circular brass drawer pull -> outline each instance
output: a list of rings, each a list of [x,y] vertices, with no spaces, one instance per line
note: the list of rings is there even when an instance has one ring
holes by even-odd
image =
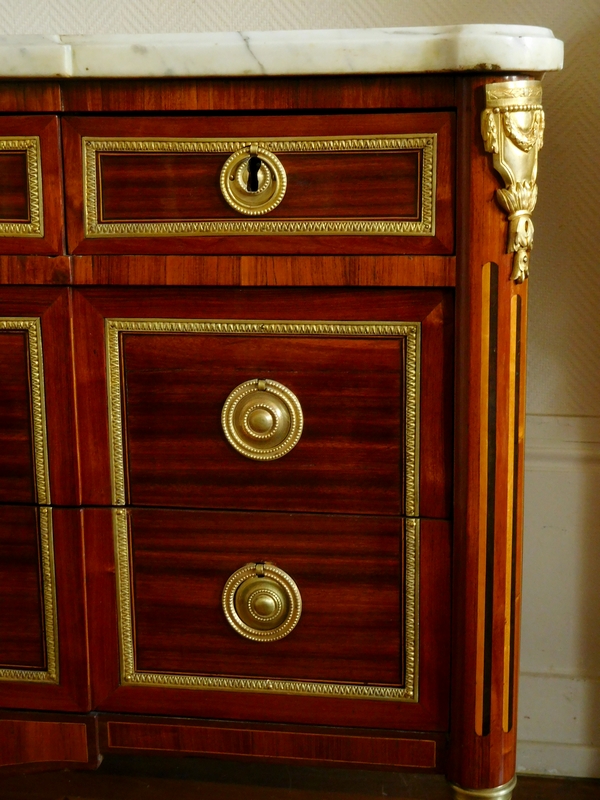
[[[302,601],[299,589],[294,581],[286,572],[267,562],[248,563],[232,574],[224,586],[222,597],[222,604],[227,621],[238,634],[253,641],[262,642],[276,641],[285,637],[294,629],[300,618],[302,610]]]
[[[285,170],[278,158],[267,149],[257,144],[254,144],[236,151],[227,159],[222,168],[220,178],[220,185],[223,196],[229,205],[240,213],[252,216],[265,214],[276,208],[284,197],[287,186],[287,178]]]
[[[303,416],[302,409],[297,397],[284,385],[272,380],[255,379],[242,383],[233,390],[224,403],[221,420],[224,433],[227,439],[236,450],[246,457],[258,460],[275,460],[287,454],[299,441],[303,427]]]

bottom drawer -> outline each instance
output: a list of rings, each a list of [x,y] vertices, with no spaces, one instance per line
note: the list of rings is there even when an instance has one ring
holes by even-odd
[[[36,678],[45,682],[56,683],[58,670],[55,653],[56,647],[56,594],[53,559],[54,551],[52,537],[52,514],[47,508],[40,510],[31,506],[2,506],[0,510],[0,606],[0,679],[30,681]]]
[[[417,526],[393,517],[371,517],[135,510],[128,513],[131,558],[118,566],[123,576],[121,598],[121,629],[131,626],[133,650],[125,655],[136,672],[151,674],[153,683],[170,684],[174,675],[198,676],[197,686],[218,686],[218,676],[236,678],[236,689],[250,688],[241,679],[268,679],[287,691],[312,691],[289,682],[319,681],[313,691],[325,694],[328,681],[362,684],[354,691],[364,693],[364,683],[406,687],[405,664],[409,661],[409,686],[403,694],[412,699],[415,693],[413,664],[416,632],[414,612],[415,580],[406,581],[405,559],[412,561],[412,577],[417,557]],[[224,600],[233,607],[223,609],[223,593],[229,577],[247,564],[273,563],[293,580],[293,584],[268,567],[246,570],[250,574],[235,591],[235,578]],[[118,537],[123,537],[123,553],[128,534],[125,513],[118,519]],[[249,639],[285,634],[274,641]],[[412,603],[403,603],[403,597],[411,596]]]
[[[54,710],[64,712],[89,710],[88,677],[83,560],[81,532],[81,514],[80,510],[39,506],[0,505],[0,706],[6,709]]]
[[[163,702],[169,703],[169,712],[245,719],[243,708],[263,708],[256,719],[294,721],[296,706],[306,721],[321,722],[321,711],[331,721],[350,715],[354,724],[373,725],[373,710],[390,725],[400,726],[407,717],[443,728],[446,724],[449,621],[449,526],[445,522],[392,517],[142,509],[113,510],[116,584],[112,600],[117,626],[104,611],[104,636],[98,640],[104,662],[110,625],[117,631],[120,672],[110,669],[114,688],[97,705],[101,708],[161,713]],[[109,510],[90,510],[86,512],[86,551],[98,571],[98,557],[113,558],[106,545]],[[102,593],[94,590],[93,575],[91,596],[101,602]],[[105,594],[112,588],[101,571]],[[97,618],[98,606],[89,609]]]

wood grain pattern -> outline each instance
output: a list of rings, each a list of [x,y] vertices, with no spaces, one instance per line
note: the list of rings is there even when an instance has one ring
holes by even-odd
[[[108,508],[82,509],[84,538],[86,619],[88,629],[90,708],[95,709],[118,689],[120,684],[117,603],[117,595],[115,579],[114,537],[112,533],[112,510]]]
[[[61,112],[62,108],[61,88],[59,82],[50,80],[36,81],[11,81],[0,81],[0,106],[4,114],[27,112],[31,114],[44,112],[49,113]]]
[[[46,656],[43,618],[44,614],[41,581],[41,564],[39,548],[39,529],[35,507],[22,507],[0,506],[0,668],[46,669]]]
[[[133,713],[194,716],[216,719],[269,721],[305,724],[340,725],[388,729],[434,731],[446,730],[448,709],[449,605],[449,560],[450,534],[448,522],[423,520],[421,524],[420,623],[420,698],[418,703],[409,703],[317,697],[254,694],[247,692],[231,692],[149,687],[142,685],[119,686],[119,666],[112,539],[111,509],[85,510],[86,557],[90,570],[88,596],[92,681],[94,688],[94,707],[101,710]],[[148,510],[140,511],[149,518],[157,512]],[[193,517],[192,512],[180,512]]]
[[[3,708],[72,711],[89,711],[86,617],[84,598],[83,554],[81,511],[55,508],[52,513],[53,524],[58,625],[59,685],[31,683],[5,680],[0,681],[0,704]],[[17,638],[27,634],[29,641],[35,643],[40,627],[39,590],[33,586],[37,576],[31,528],[35,523],[36,508],[5,507],[1,509],[6,525],[3,529],[3,545],[6,553],[12,560],[7,562],[6,570],[11,565],[14,571],[4,576],[5,592],[12,588],[14,594],[3,603],[0,612],[3,630],[13,637],[12,651],[15,655],[22,644]],[[12,612],[23,624],[20,633],[9,616]],[[36,597],[39,601],[34,609],[33,602]],[[15,581],[20,576],[22,580],[18,586]]]
[[[87,746],[87,730],[84,723],[43,722],[26,720],[14,720],[2,719],[0,723],[0,740],[2,744],[0,759],[0,766],[12,766],[38,762],[87,762],[89,757]]]
[[[8,138],[15,136],[39,136],[40,146],[44,233],[43,238],[7,236],[0,237],[0,254],[59,254],[63,252],[63,187],[59,140],[59,125],[57,116],[42,115],[38,116],[1,116],[0,121],[0,138]],[[0,218],[2,206],[8,212],[15,214],[25,213],[23,207],[23,179],[18,182],[22,189],[14,197],[18,187],[14,182],[18,179],[13,168],[11,172],[12,194],[0,203]],[[1,195],[5,193],[3,181]],[[15,205],[17,198],[19,202]]]
[[[100,759],[98,745],[98,726],[96,717],[70,714],[58,714],[34,712],[2,711],[0,715],[0,771],[2,775],[2,792],[5,796],[7,775],[35,772],[51,769],[97,769]],[[30,796],[30,787],[25,793]]]
[[[403,456],[404,402],[404,338],[308,336],[229,336],[172,334],[122,334],[125,439],[127,449],[129,502],[138,505],[356,513],[402,513],[404,506]],[[222,404],[237,385],[255,377],[280,382],[298,397],[304,414],[304,429],[298,445],[282,459],[258,462],[239,454],[225,439],[221,423]]]
[[[162,721],[154,720],[150,722],[123,717],[111,718],[101,720],[102,750],[108,753],[153,753],[166,752],[184,755],[200,754],[215,757],[233,757],[237,759],[278,763],[327,764],[333,766],[377,767],[389,769],[400,768],[415,770],[434,769],[441,763],[438,749],[441,743],[438,737],[409,735],[396,733],[392,736],[369,730],[369,735],[357,735],[356,731],[330,730],[319,728],[297,729],[281,726],[254,725],[244,727],[214,723],[203,725],[185,720]]]
[[[235,111],[250,109],[257,111],[291,110],[370,109],[393,109],[446,108],[455,105],[455,78],[449,75],[413,76],[409,75],[347,76],[330,76],[190,79],[192,80],[70,80],[62,83],[62,100],[65,112],[134,112]]]
[[[401,602],[404,581],[402,521],[394,518],[317,515],[241,514],[133,509],[130,513],[136,662],[138,671],[207,674],[403,685],[403,654]],[[291,575],[301,591],[303,611],[298,626],[283,640],[258,644],[243,638],[230,627],[221,608],[221,594],[228,577],[244,564],[267,560]]]
[[[74,380],[71,351],[70,298],[69,289],[52,287],[20,287],[12,286],[3,288],[0,298],[0,317],[41,317],[43,363],[45,383],[46,415],[51,498],[58,505],[73,505],[79,502],[79,482],[76,427],[75,423]],[[30,417],[28,391],[29,376],[21,373],[21,394],[11,400],[12,413],[5,407],[7,423],[13,434],[6,433],[7,449],[11,453],[10,437],[26,436],[23,426]],[[0,450],[0,465],[5,464],[7,493],[0,494],[4,502],[35,502],[34,494],[25,495],[22,488],[12,496],[8,487],[13,485],[13,477],[25,468],[25,455],[15,456],[14,474],[10,463],[4,462]],[[11,372],[0,377],[0,381],[9,380]],[[0,341],[8,342],[2,337],[10,335],[2,333]],[[17,427],[17,417],[10,414],[19,416],[22,420]],[[16,348],[10,359],[16,358]],[[10,344],[4,344],[10,353]]]
[[[412,221],[419,219],[421,165],[418,151],[310,154],[312,153],[286,153],[279,156],[287,175],[288,188],[281,204],[269,214],[269,219],[304,220],[309,216],[315,219],[344,219],[348,218],[393,219]],[[101,199],[99,210],[100,222],[134,222],[175,221],[201,219],[239,219],[239,214],[225,202],[219,187],[220,175],[225,159],[222,155],[122,154],[100,153],[98,163]],[[268,123],[273,135],[277,129],[277,120]],[[2,174],[2,162],[0,158],[0,178]]]
[[[450,254],[454,246],[453,224],[454,122],[453,114],[433,111],[425,114],[302,115],[271,117],[253,116],[196,117],[183,119],[154,117],[102,118],[67,117],[63,122],[67,195],[68,250],[74,254],[278,253],[429,254]],[[436,236],[313,235],[173,236],[118,236],[85,238],[83,219],[82,136],[117,138],[223,138],[334,137],[389,136],[393,134],[437,134]],[[354,154],[280,154],[292,172],[284,201],[268,218],[299,220],[309,218],[307,208],[319,218],[329,215],[331,219],[358,218],[387,219],[397,213],[414,217],[415,173],[409,162],[404,180],[400,167],[407,159],[399,154],[361,152]],[[161,220],[176,214],[216,215],[225,220],[240,218],[221,198],[218,186],[220,168],[228,156],[155,156],[122,154],[99,159],[106,162],[108,198],[103,200],[106,213],[119,220],[144,219],[151,215]],[[167,162],[160,172],[148,162],[163,159]]]
[[[53,257],[21,255],[0,255],[0,285],[29,285],[44,284],[65,285],[71,283],[71,259],[64,256]]]
[[[450,295],[436,290],[406,290],[395,292],[367,289],[360,292],[329,289],[316,290],[236,289],[187,290],[165,289],[144,290],[131,288],[125,293],[116,294],[109,289],[81,289],[74,292],[76,370],[80,389],[78,396],[78,413],[82,452],[81,469],[86,503],[107,505],[111,503],[106,402],[106,374],[104,332],[104,318],[137,318],[230,319],[278,319],[325,320],[332,319],[359,320],[422,321],[422,338],[421,434],[420,502],[422,515],[445,518],[450,515],[451,491],[450,475],[452,452],[450,423],[452,412],[452,300]],[[240,379],[222,396],[223,403],[230,389],[248,377],[240,373]]]
[[[0,184],[2,188],[0,195],[0,221],[4,222],[9,221],[29,222],[30,218],[27,175],[27,157],[24,151],[11,152],[11,151],[0,152]]]
[[[339,286],[449,287],[455,284],[455,260],[453,256],[184,256],[154,256],[150,255],[124,256],[73,256],[73,281],[74,285],[151,286],[217,286],[221,285],[244,286]],[[0,259],[0,282],[2,274],[2,263]]]
[[[2,330],[0,334],[0,502],[34,502],[36,493],[34,468],[29,366],[28,336],[26,331],[16,331]]]
[[[484,788],[506,784],[514,774],[516,731],[512,714],[517,697],[514,676],[516,650],[514,637],[519,625],[518,589],[520,585],[522,473],[523,376],[519,375],[519,401],[516,409],[515,346],[515,330],[511,318],[512,299],[516,294],[524,298],[526,290],[510,281],[511,256],[505,255],[505,223],[493,197],[498,183],[479,136],[479,115],[483,106],[483,84],[495,79],[461,78],[462,87],[458,190],[460,227],[458,232],[457,275],[457,385],[454,589],[452,724],[449,778],[463,787]],[[482,291],[486,275],[496,275],[498,280],[488,280],[489,290]],[[525,344],[521,321],[521,347]],[[482,457],[486,459],[486,469],[481,469]]]

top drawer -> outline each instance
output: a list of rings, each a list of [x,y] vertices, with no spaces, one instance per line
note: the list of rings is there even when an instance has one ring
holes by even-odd
[[[62,182],[59,151],[58,120],[55,116],[17,116],[0,118],[0,254],[40,254],[55,255],[62,252]]]
[[[452,113],[426,113],[268,117],[68,118],[63,128],[67,185],[69,250],[74,253],[381,253],[446,254],[453,251]]]

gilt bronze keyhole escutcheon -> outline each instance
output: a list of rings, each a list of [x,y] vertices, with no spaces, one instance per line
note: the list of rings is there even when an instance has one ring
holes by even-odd
[[[220,177],[220,186],[224,198],[230,206],[240,213],[251,216],[255,216],[268,213],[277,207],[284,197],[287,186],[287,178],[285,170],[279,159],[266,148],[256,144],[236,150],[223,165]]]

